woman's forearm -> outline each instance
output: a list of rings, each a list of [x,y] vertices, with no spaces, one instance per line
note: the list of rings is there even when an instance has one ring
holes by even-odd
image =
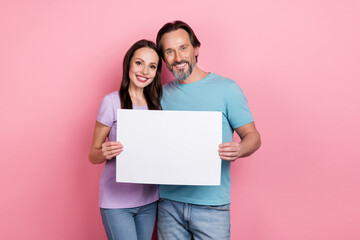
[[[105,162],[106,160],[105,155],[104,157],[102,149],[95,148],[91,148],[89,156],[89,161],[94,164],[99,164]]]

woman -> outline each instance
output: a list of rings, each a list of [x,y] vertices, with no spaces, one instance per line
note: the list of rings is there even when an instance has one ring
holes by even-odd
[[[94,132],[93,141],[89,157],[90,162],[97,164],[106,162],[100,180],[99,203],[102,219],[108,239],[127,239],[125,240],[137,239],[142,240],[151,238],[154,226],[157,208],[158,192],[158,185],[142,184],[120,183],[116,183],[116,164],[115,157],[123,151],[123,147],[121,143],[116,141],[116,129],[117,117],[116,113],[118,108],[126,109],[157,110],[161,110],[160,99],[162,94],[162,90],[160,78],[161,66],[161,61],[159,51],[155,43],[147,40],[140,40],[133,45],[127,52],[124,58],[123,65],[123,74],[121,86],[119,92],[113,92],[105,96],[100,105]],[[109,141],[105,142],[107,136]]]

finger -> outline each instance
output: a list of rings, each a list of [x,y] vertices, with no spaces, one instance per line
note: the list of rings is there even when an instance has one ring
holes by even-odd
[[[123,148],[123,145],[119,144],[121,143],[115,142],[105,142],[102,144],[102,148],[103,152],[106,151],[110,150]]]
[[[111,159],[119,155],[120,155],[120,154],[122,151],[118,152],[117,152],[107,156],[110,160]]]
[[[232,161],[231,162],[236,160],[238,158],[235,157],[221,156],[220,155],[221,159],[228,161]]]
[[[119,142],[115,141],[111,141],[109,142],[105,142],[101,145],[103,146],[107,146],[105,147],[116,145],[121,145],[121,146],[123,145]]]
[[[236,152],[222,152],[224,153],[219,153],[219,156],[222,157],[236,157],[237,156]]]
[[[233,162],[237,159],[222,159],[229,162]]]
[[[123,149],[123,146],[121,145],[115,145],[107,147],[108,152],[109,151],[114,150]]]
[[[111,142],[107,142],[109,146],[114,145],[122,145],[120,142],[116,141],[109,141]]]
[[[233,147],[225,147],[219,148],[219,152],[228,152],[235,151],[233,152],[237,151],[237,148],[232,146]]]
[[[115,150],[111,150],[106,152],[106,154],[107,156],[115,154],[117,154],[123,151],[122,149],[117,149]]]
[[[236,144],[235,142],[226,142],[221,144],[218,146],[222,148],[223,147],[228,147],[232,146]]]
[[[114,155],[112,154],[117,154],[123,151],[123,149],[116,149],[114,150],[109,150],[104,153],[105,156]]]
[[[105,158],[109,160],[116,156],[117,156],[123,151],[121,150],[122,151],[110,152],[112,153],[108,152],[105,156]]]

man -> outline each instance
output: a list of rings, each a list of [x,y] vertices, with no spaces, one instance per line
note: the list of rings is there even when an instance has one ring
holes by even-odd
[[[175,76],[175,80],[165,85],[163,89],[162,106],[164,110],[214,111],[221,111],[223,115],[222,126],[223,142],[219,147],[219,155],[222,159],[221,180],[221,186],[188,186],[160,185],[160,199],[158,207],[158,236],[160,240],[179,239],[230,239],[230,163],[239,158],[249,156],[260,147],[260,136],[256,128],[245,97],[240,88],[234,81],[202,70],[197,65],[200,43],[192,29],[185,23],[181,21],[166,23],[159,31],[157,37],[157,43],[162,53],[162,57],[167,67]],[[241,142],[231,142],[234,129],[241,138]]]

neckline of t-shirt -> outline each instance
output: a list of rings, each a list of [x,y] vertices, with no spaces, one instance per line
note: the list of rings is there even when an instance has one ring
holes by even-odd
[[[134,108],[134,107],[142,109],[144,108],[145,110],[147,107],[147,105],[141,106],[137,105],[133,103],[133,110]]]
[[[134,110],[134,107],[141,109],[147,109],[147,104],[143,106],[135,105],[137,104],[132,103],[133,108]],[[116,92],[119,97],[119,91],[116,91]]]
[[[199,84],[205,80],[213,75],[212,71],[211,73],[210,71],[209,74],[203,78],[198,81],[191,83],[181,84],[178,79],[175,79],[175,83],[180,87],[188,87],[193,86],[197,84]]]

